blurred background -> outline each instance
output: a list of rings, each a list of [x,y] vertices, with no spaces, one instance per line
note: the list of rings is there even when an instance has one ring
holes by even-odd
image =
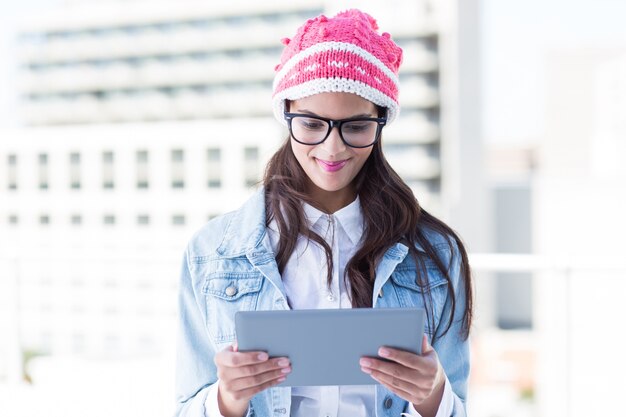
[[[619,0],[426,0],[346,1],[308,0],[154,1],[24,0],[0,5],[0,403],[1,416],[171,416],[174,409],[174,352],[178,272],[186,242],[210,218],[238,207],[255,189],[266,161],[286,134],[270,114],[271,83],[282,46],[278,40],[291,35],[306,18],[359,6],[377,18],[382,31],[388,31],[405,52],[400,78],[402,111],[398,121],[384,130],[384,148],[389,160],[414,191],[421,204],[460,232],[468,247],[475,280],[476,320],[472,335],[472,365],[468,409],[473,417],[618,415],[626,370],[621,304],[626,290],[626,215],[626,24],[626,2]]]

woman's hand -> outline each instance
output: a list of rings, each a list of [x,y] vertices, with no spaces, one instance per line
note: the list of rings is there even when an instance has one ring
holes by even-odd
[[[245,415],[250,399],[257,393],[280,383],[285,380],[286,376],[291,370],[289,358],[281,357],[269,359],[267,352],[238,352],[236,343],[215,355],[214,361],[217,367],[217,375],[219,379],[218,390],[218,403],[220,411],[224,417],[241,417]]]
[[[380,348],[378,354],[383,357],[393,362],[389,362],[364,356],[360,361],[361,369],[398,396],[412,403],[417,411],[423,416],[435,415],[439,407],[445,383],[445,373],[438,359],[438,355],[430,345],[425,334],[422,343],[422,354],[418,355],[405,351],[384,347]]]

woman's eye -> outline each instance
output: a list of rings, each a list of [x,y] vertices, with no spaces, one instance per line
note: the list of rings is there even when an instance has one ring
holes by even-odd
[[[304,119],[299,121],[302,127],[311,130],[318,130],[326,128],[323,122],[313,119]]]
[[[365,131],[371,126],[367,123],[351,123],[344,125],[344,128],[347,133],[348,132],[353,133],[357,133]]]

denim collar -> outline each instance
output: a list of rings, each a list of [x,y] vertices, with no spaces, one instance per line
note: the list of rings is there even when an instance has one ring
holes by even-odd
[[[265,206],[265,192],[264,187],[260,187],[244,204],[241,208],[233,212],[226,227],[220,244],[216,252],[222,256],[233,257],[243,256],[261,248],[263,239],[266,233],[265,220],[266,213]]]

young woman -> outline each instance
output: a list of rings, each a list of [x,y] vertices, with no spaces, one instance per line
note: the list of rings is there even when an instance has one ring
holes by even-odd
[[[357,10],[349,10],[330,18],[323,16],[308,20],[286,44],[276,72],[273,95],[275,116],[287,125],[290,135],[268,163],[262,187],[241,209],[212,220],[193,237],[186,250],[180,285],[180,330],[177,360],[177,416],[271,417],[296,416],[464,416],[469,366],[468,338],[472,315],[472,289],[466,252],[459,238],[450,228],[420,207],[410,189],[388,164],[382,152],[381,132],[398,114],[398,70],[403,53],[387,33],[378,34],[375,19]],[[365,308],[421,307],[428,313],[421,355],[382,347],[378,353],[389,361],[362,357],[360,368],[372,377],[373,386],[277,387],[292,371],[288,358],[269,358],[265,352],[238,352],[233,318],[236,311],[315,308]]]

